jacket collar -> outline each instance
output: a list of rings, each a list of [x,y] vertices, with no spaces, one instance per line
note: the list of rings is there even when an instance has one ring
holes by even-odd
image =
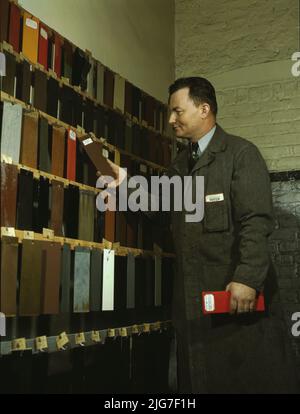
[[[224,151],[227,146],[226,133],[217,123],[215,132],[209,144],[203,154],[199,159],[191,171],[189,171],[188,163],[189,159],[189,148],[182,150],[180,154],[176,158],[173,163],[172,166],[176,171],[182,175],[192,175],[193,172],[208,164],[215,159],[215,155],[216,153]]]

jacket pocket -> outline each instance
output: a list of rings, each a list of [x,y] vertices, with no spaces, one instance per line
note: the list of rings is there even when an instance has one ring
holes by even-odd
[[[225,200],[220,201],[212,202],[205,202],[204,223],[204,227],[205,231],[210,232],[224,231],[228,230],[229,225],[227,204],[226,206]]]

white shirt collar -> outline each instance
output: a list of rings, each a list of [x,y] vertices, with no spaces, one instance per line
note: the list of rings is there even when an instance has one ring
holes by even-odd
[[[216,129],[216,124],[210,131],[198,140],[198,143],[201,153],[203,153],[207,147],[211,140],[214,134]]]

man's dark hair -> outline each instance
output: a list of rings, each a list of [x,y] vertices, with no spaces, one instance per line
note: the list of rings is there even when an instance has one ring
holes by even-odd
[[[215,90],[213,86],[207,79],[200,77],[187,77],[185,78],[180,78],[175,81],[169,88],[169,97],[174,93],[179,90],[188,87],[189,89],[189,96],[193,101],[196,106],[204,102],[209,104],[212,112],[216,117],[218,108],[216,97]]]

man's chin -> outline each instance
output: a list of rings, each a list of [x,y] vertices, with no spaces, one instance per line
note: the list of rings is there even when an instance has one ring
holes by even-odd
[[[180,130],[176,130],[175,128],[174,132],[175,136],[179,138],[183,138],[182,133]]]

